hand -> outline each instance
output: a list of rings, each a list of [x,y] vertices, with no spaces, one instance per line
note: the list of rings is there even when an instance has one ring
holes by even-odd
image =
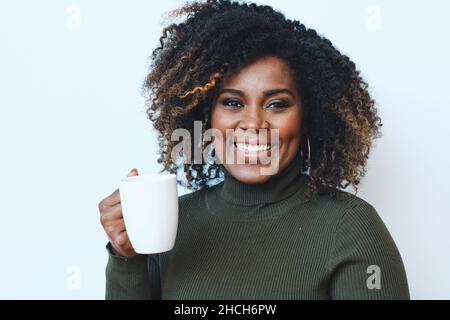
[[[128,257],[136,256],[137,254],[134,250],[130,241],[125,227],[121,205],[119,189],[116,189],[112,194],[100,201],[98,206],[100,213],[100,221],[109,239],[113,249],[113,253],[117,255]],[[127,177],[132,176],[137,176],[138,173],[137,169],[132,169]]]

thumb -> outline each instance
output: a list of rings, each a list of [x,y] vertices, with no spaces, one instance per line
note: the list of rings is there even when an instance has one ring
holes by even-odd
[[[127,177],[134,176],[138,176],[138,172],[136,168],[134,168],[128,173]]]

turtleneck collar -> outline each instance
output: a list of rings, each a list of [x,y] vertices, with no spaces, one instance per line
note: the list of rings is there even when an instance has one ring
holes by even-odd
[[[301,173],[301,163],[300,156],[298,153],[291,162],[282,171],[277,173],[264,183],[258,184],[247,184],[239,181],[227,171],[223,165],[221,165],[224,173],[224,179],[223,184],[219,191],[220,198],[236,205],[248,206],[261,205],[267,203],[275,203],[289,197],[300,189],[304,190],[307,183],[307,176]]]

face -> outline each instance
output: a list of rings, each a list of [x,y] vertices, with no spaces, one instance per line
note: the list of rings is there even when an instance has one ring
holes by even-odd
[[[244,183],[251,184],[263,183],[282,171],[293,159],[296,155],[300,144],[302,112],[301,98],[296,85],[292,71],[283,60],[274,56],[267,56],[259,59],[235,73],[224,77],[214,99],[211,117],[211,127],[221,133],[221,139],[214,139],[214,146],[217,156],[227,171],[238,180]],[[278,161],[277,170],[272,174],[262,174],[262,168],[272,166],[274,161]],[[269,164],[265,161],[253,160],[261,158],[263,153],[271,158]],[[278,134],[278,139],[271,133],[275,130]],[[238,157],[246,161],[237,161]],[[227,130],[229,135],[227,140]]]

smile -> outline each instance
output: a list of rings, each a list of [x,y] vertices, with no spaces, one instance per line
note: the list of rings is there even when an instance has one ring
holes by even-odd
[[[256,145],[244,143],[237,143],[235,142],[234,144],[237,149],[244,152],[251,153],[255,153],[263,151],[267,151],[271,149],[272,146],[270,145]]]

